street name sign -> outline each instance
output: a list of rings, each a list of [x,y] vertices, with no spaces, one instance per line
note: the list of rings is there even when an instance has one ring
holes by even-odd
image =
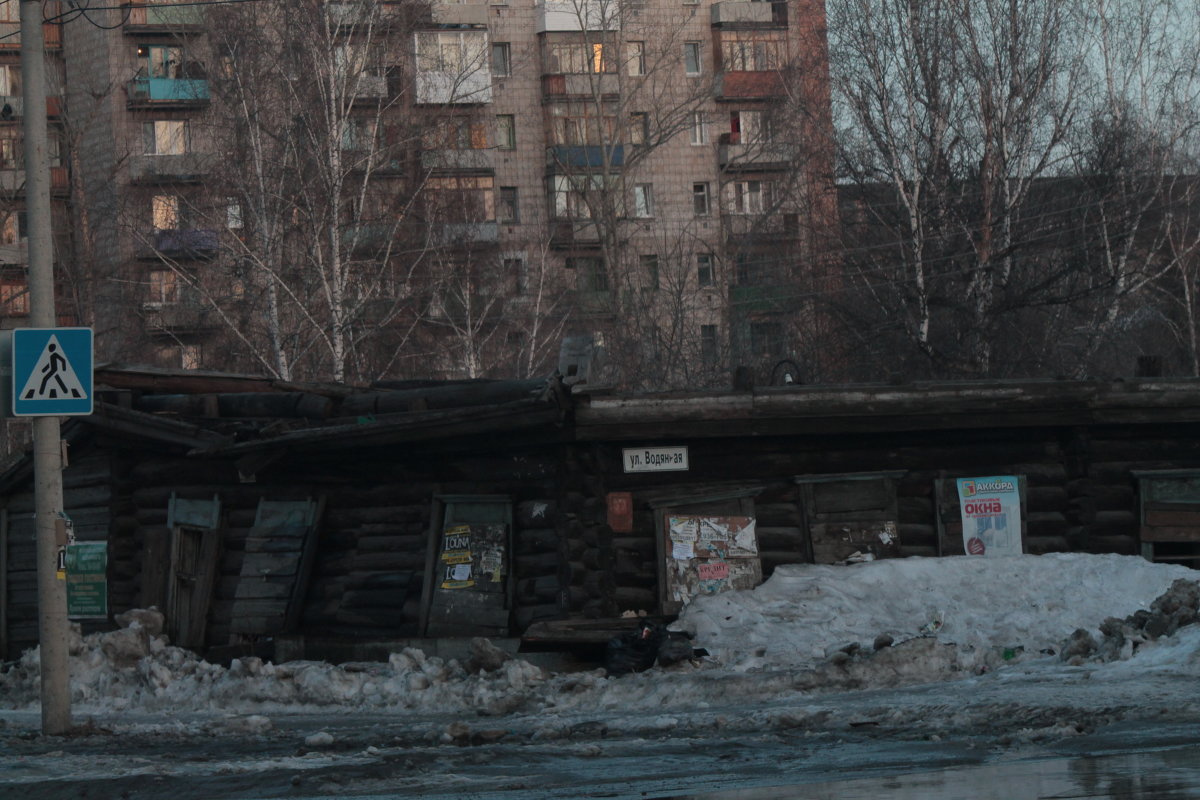
[[[93,333],[91,328],[20,328],[12,330],[12,416],[70,416],[91,414],[93,410]]]

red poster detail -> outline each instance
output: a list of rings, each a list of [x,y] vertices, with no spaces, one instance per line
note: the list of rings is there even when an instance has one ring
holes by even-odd
[[[700,563],[697,568],[698,570],[698,575],[701,580],[720,579],[726,579],[729,575],[729,564],[726,562],[716,562],[714,563]]]

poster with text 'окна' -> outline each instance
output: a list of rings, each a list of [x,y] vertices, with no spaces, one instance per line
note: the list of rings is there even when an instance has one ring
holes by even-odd
[[[960,502],[964,546],[968,555],[995,556],[1018,555],[1022,553],[1020,496],[1018,478],[1014,475],[956,479]]]

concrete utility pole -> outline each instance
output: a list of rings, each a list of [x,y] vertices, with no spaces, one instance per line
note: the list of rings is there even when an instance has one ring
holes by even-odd
[[[68,655],[68,628],[65,580],[58,577],[58,526],[62,516],[63,501],[60,420],[55,415],[33,419],[34,465],[41,686],[42,732],[48,735],[64,734],[71,726]],[[20,0],[21,60],[23,83],[23,136],[29,267],[28,274],[32,328],[51,328],[56,326],[47,136],[47,115],[42,0]]]

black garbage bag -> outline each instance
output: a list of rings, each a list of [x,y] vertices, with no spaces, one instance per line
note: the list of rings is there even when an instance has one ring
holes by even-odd
[[[669,631],[659,647],[657,663],[661,666],[665,667],[680,663],[691,659],[696,655],[690,638],[685,633]]]
[[[653,666],[658,656],[659,648],[668,635],[665,627],[658,623],[642,619],[637,628],[612,638],[607,644],[604,665],[609,675],[619,675],[646,670]]]

